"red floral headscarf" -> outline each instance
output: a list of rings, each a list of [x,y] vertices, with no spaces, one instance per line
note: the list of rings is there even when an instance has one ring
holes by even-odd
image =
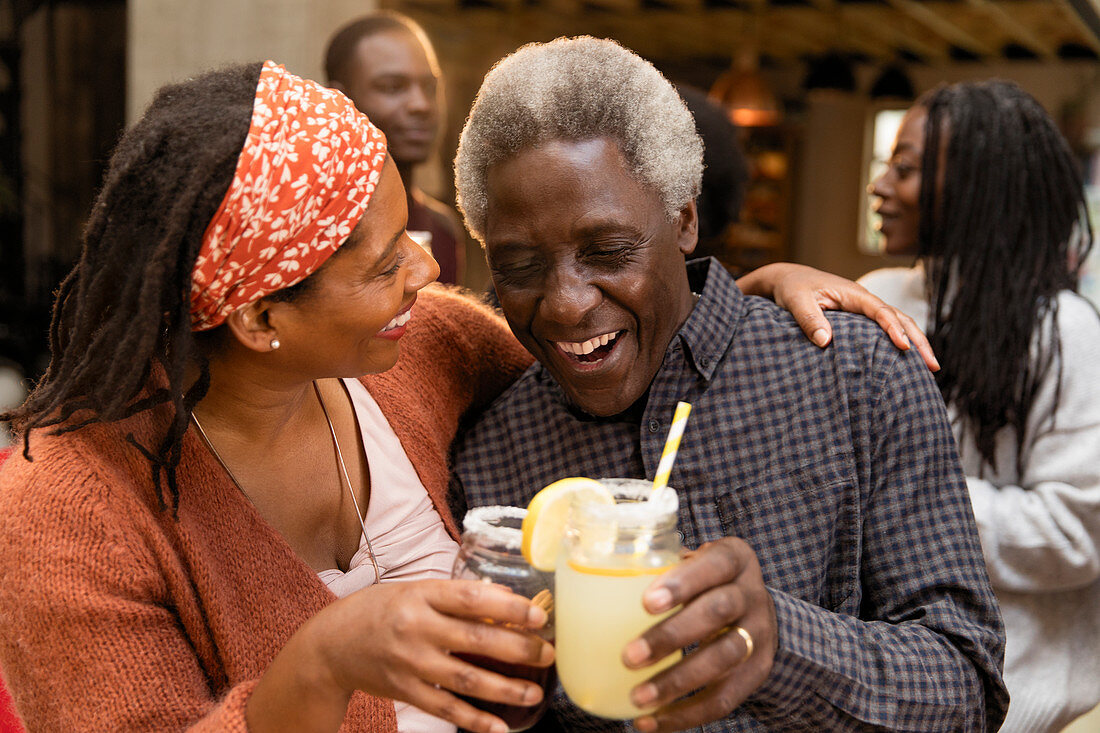
[[[263,66],[255,96],[250,128],[228,191],[204,234],[202,246],[192,271],[190,312],[192,331],[208,330],[221,324],[228,314],[262,297],[299,282],[320,267],[348,237],[365,210],[378,181],[386,155],[385,137],[344,95],[289,73],[285,68],[268,60]]]

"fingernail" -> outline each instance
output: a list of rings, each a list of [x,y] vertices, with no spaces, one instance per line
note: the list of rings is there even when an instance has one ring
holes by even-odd
[[[645,591],[645,598],[646,606],[655,613],[660,613],[669,609],[672,605],[672,595],[670,590],[662,585]]]
[[[543,691],[541,687],[532,685],[524,688],[522,699],[524,704],[528,706],[535,704],[541,700]]]
[[[938,371],[941,369],[941,365],[935,357],[933,357],[933,368],[932,366],[933,371]]]
[[[623,656],[626,664],[635,666],[640,665],[647,661],[651,654],[651,650],[647,642],[643,639],[635,639],[628,643],[624,649]]]
[[[650,705],[656,700],[658,692],[656,686],[650,683],[645,683],[636,687],[632,694],[632,700],[637,707],[645,707]]]
[[[828,332],[823,328],[819,328],[813,332],[811,339],[814,344],[820,347],[824,347],[828,341]]]
[[[527,611],[527,625],[532,628],[540,628],[546,624],[548,620],[547,615],[543,609],[537,606],[531,605]]]
[[[496,721],[491,724],[490,729],[492,733],[508,733],[509,729],[508,726],[501,721]]]
[[[901,336],[904,343],[906,347],[907,348],[911,347],[911,343],[910,340],[907,335],[903,333]]]
[[[633,724],[636,730],[640,731],[640,733],[653,733],[657,728],[657,723],[655,718],[651,716],[645,716],[636,719]]]

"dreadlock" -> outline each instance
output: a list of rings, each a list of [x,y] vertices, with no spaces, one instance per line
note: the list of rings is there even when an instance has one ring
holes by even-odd
[[[996,469],[995,434],[1008,425],[1015,430],[1018,472],[1022,472],[1025,427],[1041,381],[1050,368],[1058,368],[1055,407],[1061,383],[1061,343],[1056,324],[1059,290],[1077,290],[1080,266],[1093,246],[1082,174],[1064,137],[1038,102],[1012,82],[997,80],[937,87],[917,101],[927,111],[920,197],[919,254],[926,266],[932,344],[944,368],[936,376],[945,401],[956,406],[961,420],[974,436],[982,461]],[[940,148],[946,142],[941,171]]]
[[[208,365],[191,333],[189,308],[191,272],[206,228],[230,185],[250,124],[253,100],[261,69],[259,63],[225,68],[160,90],[140,121],[123,135],[115,150],[84,231],[80,258],[58,288],[48,331],[52,361],[24,405],[0,416],[23,432],[23,455],[30,461],[30,430],[52,427],[51,434],[67,433],[95,422],[113,422],[170,402],[174,412],[163,439],[152,449],[127,436],[150,462],[162,509],[174,502],[177,495],[176,472],[192,408],[205,394],[209,384]],[[160,363],[169,386],[151,391],[147,389],[154,365]],[[187,369],[199,367],[199,377],[189,388],[185,384]],[[167,494],[161,482],[162,471],[167,477]]]

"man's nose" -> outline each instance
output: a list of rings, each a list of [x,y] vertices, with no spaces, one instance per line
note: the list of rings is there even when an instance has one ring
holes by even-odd
[[[549,321],[568,326],[575,326],[581,323],[589,312],[598,305],[602,297],[599,289],[587,278],[575,268],[563,266],[555,269],[546,282],[546,289],[541,300],[539,308],[540,316]]]
[[[422,113],[429,113],[434,109],[435,103],[435,97],[433,92],[421,84],[412,84],[410,88],[409,95],[407,99],[407,105],[410,110]]]

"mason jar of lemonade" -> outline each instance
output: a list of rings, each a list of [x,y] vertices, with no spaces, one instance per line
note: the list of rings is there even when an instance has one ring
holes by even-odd
[[[560,683],[573,702],[588,713],[610,719],[631,719],[645,712],[632,704],[629,694],[633,687],[680,660],[679,651],[643,669],[628,669],[622,662],[622,652],[627,643],[676,609],[661,615],[651,615],[643,608],[642,593],[656,578],[680,562],[680,543],[677,531],[677,497],[675,491],[665,488],[650,502],[653,482],[630,479],[599,479],[615,497],[615,504],[585,501],[578,495],[571,508],[555,573],[556,597],[556,662]]]

